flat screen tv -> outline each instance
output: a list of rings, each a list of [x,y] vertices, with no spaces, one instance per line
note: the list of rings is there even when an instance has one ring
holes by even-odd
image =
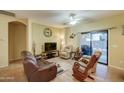
[[[50,51],[58,49],[57,48],[57,43],[55,42],[49,42],[45,43],[45,51]]]

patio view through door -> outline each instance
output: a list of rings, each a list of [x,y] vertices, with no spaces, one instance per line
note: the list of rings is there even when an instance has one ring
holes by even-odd
[[[107,65],[108,63],[108,31],[106,30],[104,31],[90,32],[82,33],[80,42],[83,55],[86,55],[91,56],[96,50],[100,50],[102,53],[101,58],[100,56],[99,63],[101,63]]]

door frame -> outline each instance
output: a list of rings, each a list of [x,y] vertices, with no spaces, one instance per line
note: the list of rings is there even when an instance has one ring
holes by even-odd
[[[9,35],[10,33],[10,29],[9,28],[11,23],[15,23],[20,25],[24,25],[25,27],[25,46],[24,44],[25,48],[26,51],[27,47],[27,25],[25,23],[18,21],[12,21],[8,22],[8,58],[9,62],[7,63],[12,63],[10,62],[21,60],[21,58],[20,57],[15,59],[11,59],[9,58],[10,54],[9,56],[10,50],[9,42],[10,43],[9,41],[10,37]]]

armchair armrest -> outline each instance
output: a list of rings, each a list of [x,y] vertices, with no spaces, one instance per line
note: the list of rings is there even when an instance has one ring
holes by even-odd
[[[84,68],[85,68],[87,67],[82,65],[78,62],[75,62],[74,65],[77,66],[78,69],[80,66]]]
[[[80,66],[86,68],[86,64],[85,66],[81,64],[78,62],[77,62]]]
[[[42,71],[46,69],[50,69],[50,68],[55,66],[56,67],[55,63],[50,63],[52,64],[47,64],[47,65],[42,67],[42,65],[38,70],[38,71]]]
[[[77,62],[75,62],[73,68],[74,73],[75,71],[78,72],[82,72],[83,73],[85,71],[86,67]]]
[[[86,66],[80,64],[81,67],[86,68]]]
[[[41,55],[39,54],[40,55],[35,55],[36,60],[41,60]]]
[[[49,81],[55,78],[57,73],[57,66],[54,64],[49,64],[43,67],[39,67],[39,69],[37,71],[33,72],[30,78],[30,81],[37,82],[37,81],[40,82],[44,82]]]

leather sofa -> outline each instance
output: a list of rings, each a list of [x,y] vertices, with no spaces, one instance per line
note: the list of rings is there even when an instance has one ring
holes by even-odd
[[[27,77],[28,81],[33,82],[46,82],[51,80],[55,78],[57,74],[57,67],[55,63],[51,62],[43,61],[42,59],[42,61],[38,59],[38,61],[30,52],[26,51],[24,51],[21,53],[23,60],[24,71]]]

